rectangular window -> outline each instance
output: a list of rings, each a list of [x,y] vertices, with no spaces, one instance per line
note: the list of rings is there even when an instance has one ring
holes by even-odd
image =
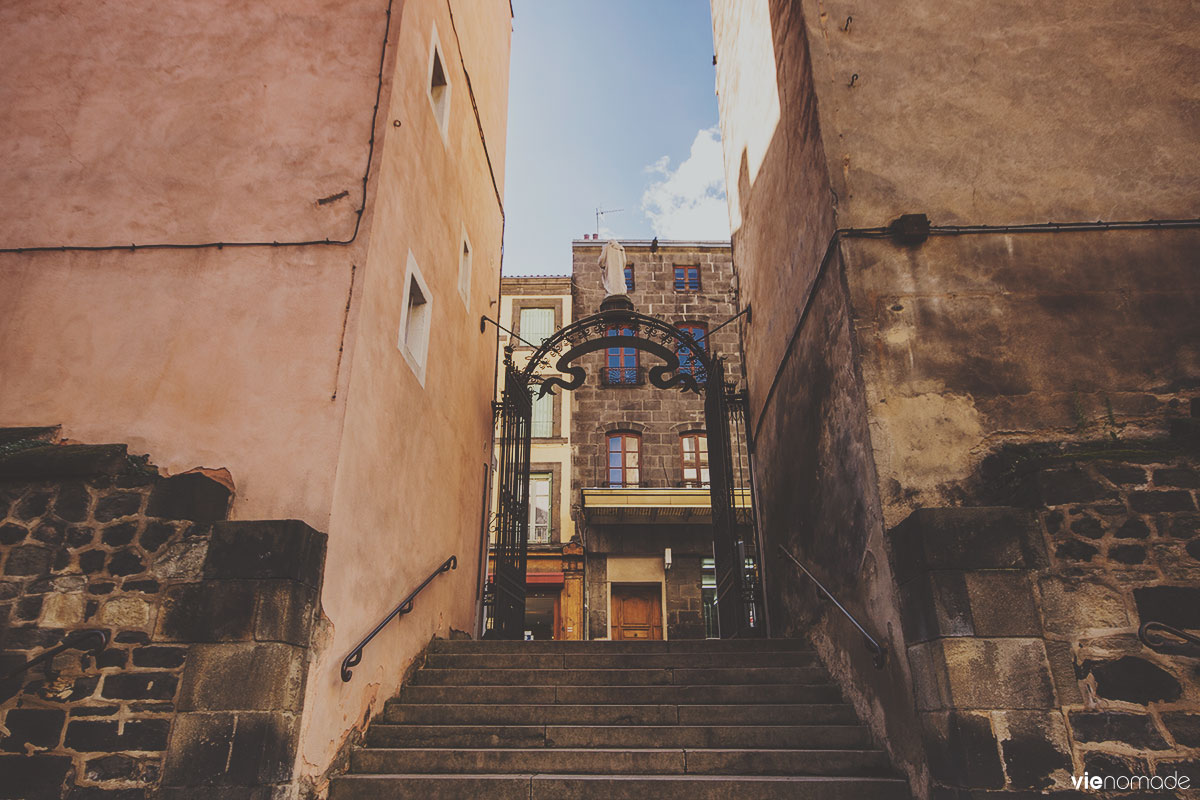
[[[709,461],[706,435],[701,433],[689,433],[681,435],[682,469],[683,482],[685,486],[695,487],[708,486],[710,482],[709,473]]]
[[[531,391],[533,399],[532,407],[531,434],[533,438],[547,438],[553,436],[553,405],[554,395],[548,394],[539,397],[540,386],[532,386]]]
[[[685,291],[696,292],[700,290],[699,270],[698,266],[676,266],[674,269],[674,287],[676,291]]]
[[[449,116],[451,92],[451,86],[449,82],[436,29],[434,28],[431,39],[430,61],[428,75],[427,93],[436,124],[444,142],[447,135]]]
[[[397,346],[422,385],[424,386],[432,316],[432,297],[411,251],[408,256],[399,334]]]
[[[626,266],[624,271],[625,277],[626,291],[630,292],[634,290],[634,281],[633,266]]]
[[[631,385],[638,383],[638,350],[633,347],[608,347],[607,352],[605,375],[605,382],[610,385],[618,385],[622,384]],[[612,327],[607,330],[607,336],[632,336],[632,329]]]
[[[551,542],[551,500],[552,478],[551,474],[531,474],[530,478],[529,519],[528,539],[529,543],[538,543],[542,544]]]
[[[680,346],[676,351],[680,362],[680,370],[689,373],[700,383],[704,383],[705,373],[704,368],[700,361],[692,356],[690,348]],[[679,330],[691,336],[699,345],[701,350],[706,351],[707,346],[706,337],[706,330],[704,326],[696,323],[682,323],[677,326]]]
[[[608,483],[610,487],[637,487],[640,482],[639,455],[640,447],[640,438],[637,434],[625,433],[616,433],[608,435]]]
[[[706,638],[719,638],[719,633],[716,609],[716,592],[715,559],[702,559],[702,603],[706,634]]]
[[[554,332],[555,313],[553,308],[521,308],[518,333],[521,339],[533,346],[540,346],[545,339],[550,337]]]
[[[464,230],[462,236],[462,246],[460,254],[460,261],[458,279],[458,290],[464,304],[469,308],[472,266],[472,260],[470,243]]]

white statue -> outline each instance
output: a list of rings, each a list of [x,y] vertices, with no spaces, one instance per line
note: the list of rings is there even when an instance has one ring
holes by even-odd
[[[607,297],[627,295],[627,288],[625,276],[626,258],[623,246],[616,239],[610,239],[602,248],[598,261],[602,276],[602,284]]]

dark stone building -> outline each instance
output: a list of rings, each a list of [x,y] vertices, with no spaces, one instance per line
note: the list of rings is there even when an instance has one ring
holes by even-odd
[[[583,358],[589,379],[572,394],[572,493],[576,523],[587,551],[586,590],[588,639],[697,638],[716,635],[712,606],[712,550],[703,395],[656,388],[646,378],[655,358],[631,349],[611,348]],[[736,283],[729,244],[718,242],[673,242],[623,241],[627,259],[626,286],[635,309],[688,330],[707,349],[725,357],[727,381],[740,380],[742,374],[737,324],[708,335],[736,312]],[[598,260],[603,242],[579,239],[573,243],[573,302],[575,319],[596,313],[605,297]],[[696,369],[683,353],[680,357],[685,369]],[[748,489],[740,489],[739,499],[748,503]]]

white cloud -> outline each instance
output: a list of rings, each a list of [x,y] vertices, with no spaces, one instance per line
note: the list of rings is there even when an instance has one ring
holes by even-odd
[[[642,199],[642,210],[648,218],[656,235],[664,239],[692,239],[711,240],[728,239],[730,235],[729,221],[725,190],[722,151],[718,128],[700,130],[693,141],[689,157],[672,170],[669,157],[664,156],[645,168],[646,172],[659,177],[646,187]]]

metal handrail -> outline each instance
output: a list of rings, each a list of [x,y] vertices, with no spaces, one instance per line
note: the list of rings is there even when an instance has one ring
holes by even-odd
[[[361,662],[364,648],[392,619],[412,611],[414,598],[438,575],[457,568],[457,557],[452,555],[435,570],[362,640],[343,660],[341,666],[341,678],[343,682],[350,682],[352,675],[351,669]]]
[[[1138,632],[1139,639],[1147,646],[1153,649],[1173,654],[1192,655],[1191,650],[1195,648],[1195,656],[1200,656],[1200,638],[1177,628],[1158,621],[1148,621],[1141,626]],[[1175,641],[1166,637],[1172,636],[1181,641]]]
[[[779,552],[789,559],[810,578],[813,582],[864,636],[867,647],[873,654],[873,663],[876,669],[881,669],[886,665],[887,657],[887,647],[875,639],[858,621],[824,586],[815,576],[786,549],[781,544],[778,548]]]
[[[77,649],[94,655],[105,649],[109,641],[109,632],[100,629],[77,630],[69,633],[60,644],[42,653],[8,673],[2,680],[8,681],[37,664],[49,660],[68,649]],[[83,644],[90,639],[96,640],[89,645]]]

